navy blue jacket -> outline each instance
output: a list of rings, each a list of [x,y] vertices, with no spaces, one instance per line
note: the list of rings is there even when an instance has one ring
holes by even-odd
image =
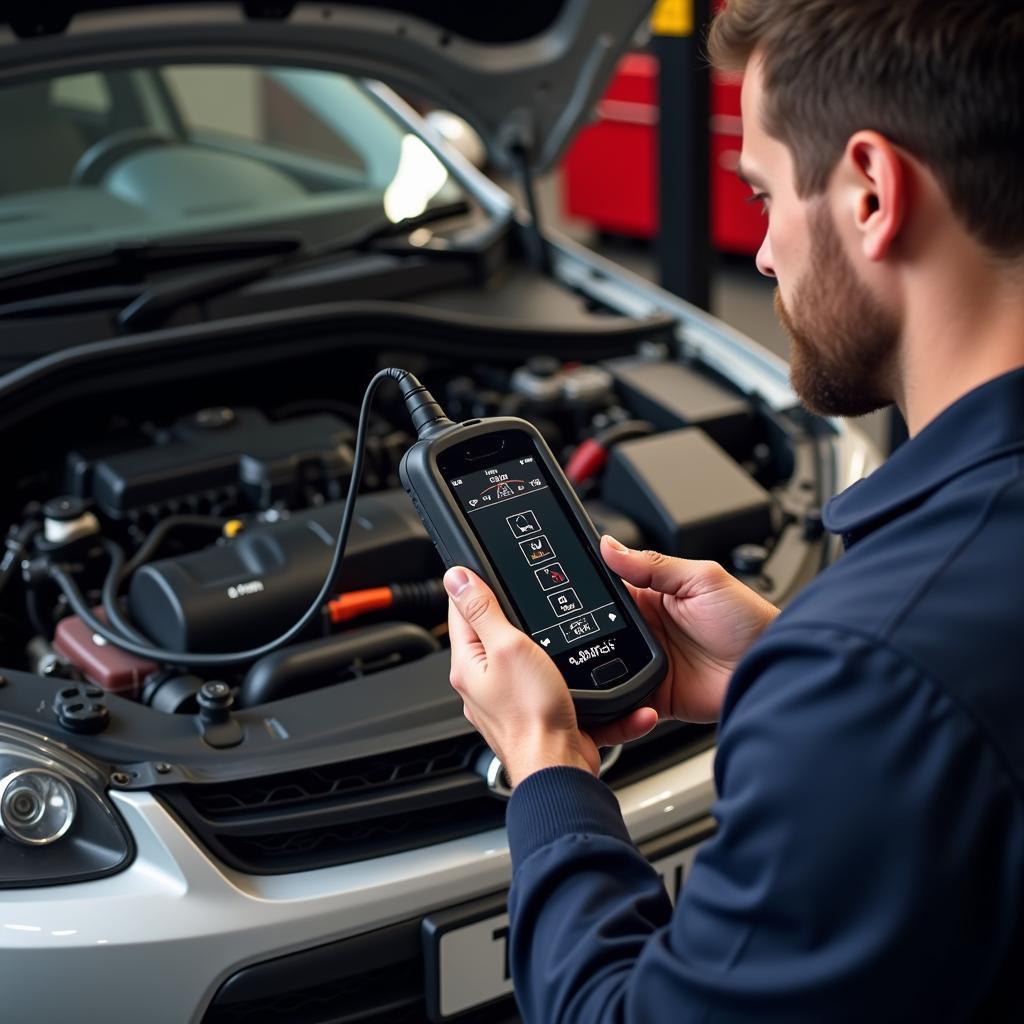
[[[724,703],[715,768],[717,833],[701,848],[674,911],[659,880],[629,840],[615,798],[603,784],[578,769],[548,768],[519,785],[507,809],[515,878],[510,895],[510,960],[521,1011],[528,1024],[623,1022],[735,1022],[1024,1021],[1024,375],[1023,369],[989,382],[950,407],[871,476],[830,501],[825,525],[844,540],[846,554],[804,590],[754,646],[734,674]]]

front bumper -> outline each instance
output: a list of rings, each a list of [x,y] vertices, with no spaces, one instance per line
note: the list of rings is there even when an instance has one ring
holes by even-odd
[[[288,875],[256,877],[233,872],[214,861],[150,793],[111,793],[135,838],[138,853],[130,868],[113,877],[86,883],[0,893],[0,989],[4,994],[4,1019],[14,1022],[90,1020],[134,1024],[144,1017],[148,1024],[177,1024],[200,1020],[222,982],[241,967],[418,917],[504,889],[510,883],[510,861],[505,831],[500,829],[374,860]],[[707,815],[713,800],[713,749],[617,791],[633,839],[641,842]]]

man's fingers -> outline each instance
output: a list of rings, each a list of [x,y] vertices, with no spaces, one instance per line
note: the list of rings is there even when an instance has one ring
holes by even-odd
[[[647,734],[657,725],[659,718],[657,711],[649,706],[636,710],[626,717],[611,723],[588,730],[595,744],[599,747],[614,746],[630,742]]]
[[[697,591],[721,584],[727,577],[725,570],[716,562],[690,560],[668,556],[652,551],[642,551],[626,548],[613,538],[605,534],[601,539],[602,556],[609,568],[627,582],[639,588],[648,588],[664,594],[685,597]]]
[[[444,584],[450,598],[467,625],[486,649],[496,643],[513,629],[501,609],[492,591],[478,576],[464,568],[454,567],[445,574]]]

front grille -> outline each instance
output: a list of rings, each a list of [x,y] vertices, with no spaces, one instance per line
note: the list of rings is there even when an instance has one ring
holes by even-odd
[[[504,821],[504,808],[486,794],[486,789],[478,779],[468,779],[468,787],[484,789],[483,795],[476,799],[458,801],[457,805],[404,810],[400,813],[351,824],[283,832],[268,832],[252,837],[221,836],[219,840],[211,837],[207,842],[216,854],[227,863],[249,873],[286,873],[358,861],[400,852],[450,840],[500,826]],[[425,794],[420,789],[407,794],[411,801]]]
[[[362,793],[383,787],[435,778],[448,773],[472,768],[474,756],[484,747],[480,737],[472,734],[441,742],[363,759],[223,784],[184,787],[199,814],[215,816],[257,810],[266,810],[355,793]]]
[[[409,850],[497,827],[504,822],[504,805],[491,797],[483,780],[472,768],[484,745],[475,734],[362,759],[227,783],[168,787],[159,795],[220,861],[250,874],[281,874],[353,862]]]
[[[367,972],[355,977],[341,977],[313,986],[243,1001],[212,1006],[204,1018],[204,1024],[313,1024],[325,1021],[338,1022],[372,1021],[376,1024],[400,1024],[423,1021],[422,996],[422,966],[418,959]]]
[[[504,823],[505,804],[492,796],[473,767],[485,747],[476,733],[363,759],[226,783],[181,785],[160,790],[160,796],[175,814],[221,862],[248,874],[280,874],[343,864],[414,849],[495,828]],[[644,739],[626,748],[605,779],[613,787],[625,785],[695,754],[713,743],[713,730],[666,722]]]
[[[343,978],[298,991],[226,1005],[214,1004],[203,1018],[203,1024],[426,1024],[427,1014],[423,998],[422,963],[417,960],[365,974],[355,978]],[[484,1009],[459,1018],[459,1024],[522,1024],[513,999],[507,998],[487,1005]]]

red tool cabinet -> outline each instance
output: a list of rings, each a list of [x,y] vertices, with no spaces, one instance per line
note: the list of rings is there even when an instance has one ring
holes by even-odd
[[[582,130],[564,160],[563,199],[566,215],[586,220],[602,230],[640,238],[652,238],[658,233],[658,140],[659,124],[657,59],[650,54],[636,53],[625,56],[597,109],[595,122]],[[712,244],[722,252],[754,255],[761,243],[766,225],[760,207],[745,202],[751,192],[734,174],[741,150],[740,77],[715,73],[712,82],[711,151]]]

